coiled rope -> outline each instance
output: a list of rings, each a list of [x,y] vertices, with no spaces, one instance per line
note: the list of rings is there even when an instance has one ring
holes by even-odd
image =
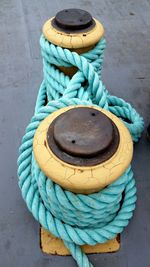
[[[121,99],[110,95],[101,81],[101,70],[105,45],[105,39],[101,39],[94,49],[85,54],[79,55],[75,52],[70,51],[54,45],[47,41],[42,34],[40,42],[43,59],[43,65],[44,79],[40,87],[35,108],[35,113],[26,129],[19,151],[18,167],[19,185],[21,189],[23,197],[27,204],[28,208],[43,227],[57,237],[62,239],[76,261],[79,267],[89,267],[93,266],[83,252],[80,246],[84,244],[93,245],[97,243],[103,243],[111,239],[115,238],[117,234],[122,232],[125,226],[127,226],[135,208],[136,196],[136,189],[132,171],[130,165],[121,177],[101,191],[97,193],[87,195],[75,194],[65,190],[44,175],[34,159],[33,150],[33,140],[35,132],[42,120],[55,111],[61,108],[72,105],[97,105],[108,110],[123,120],[126,126],[129,130],[134,142],[138,141],[144,128],[143,120],[133,107],[128,103]],[[59,70],[57,66],[75,66],[79,70],[71,78]]]

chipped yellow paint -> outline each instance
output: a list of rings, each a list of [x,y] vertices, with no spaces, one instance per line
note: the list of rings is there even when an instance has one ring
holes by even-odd
[[[106,186],[110,184],[122,175],[129,165],[132,159],[133,153],[133,144],[132,139],[128,130],[125,126],[121,120],[111,113],[99,107],[91,106],[88,107],[93,108],[99,110],[109,117],[114,122],[118,129],[120,137],[120,142],[117,150],[113,156],[108,160],[102,163],[95,166],[90,166],[86,167],[82,166],[75,166],[62,161],[52,152],[47,143],[47,138],[46,136],[48,128],[52,121],[61,114],[71,109],[80,107],[84,107],[85,106],[81,105],[76,106],[69,106],[58,110],[53,113],[43,120],[36,131],[33,142],[33,149],[35,158],[39,166],[45,175],[64,188],[70,191],[77,193],[87,194],[91,193],[96,192],[102,189]]]
[[[83,48],[92,46],[98,42],[102,37],[104,34],[104,30],[103,26],[98,20],[94,19],[95,23],[96,23],[94,28],[88,31],[77,33],[68,33],[61,31],[58,30],[52,26],[51,21],[52,21],[54,17],[45,22],[42,30],[44,35],[47,40],[54,44],[65,48],[74,49]]]
[[[70,253],[68,249],[65,246],[62,240],[54,236],[49,232],[43,228],[41,227],[40,235],[41,237],[41,248],[44,253],[51,254],[53,255],[54,254],[65,256],[66,255],[70,255]],[[118,237],[116,238],[107,242],[103,244],[97,244],[93,246],[85,245],[81,246],[81,247],[86,254],[95,253],[99,253],[114,252],[119,250],[120,246],[120,236],[116,236]]]

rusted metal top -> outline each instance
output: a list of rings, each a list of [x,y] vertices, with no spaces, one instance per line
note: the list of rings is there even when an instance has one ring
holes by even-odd
[[[61,11],[57,13],[55,17],[52,21],[52,23],[53,27],[59,30],[70,33],[73,32],[80,32],[87,31],[91,29],[95,26],[95,22],[92,17],[91,14],[86,11],[85,10],[72,8],[73,9],[66,9]]]
[[[50,148],[57,157],[66,162],[73,165],[84,166],[91,166],[96,165],[109,159],[116,151],[118,147],[119,141],[119,134],[117,129],[113,121],[109,119],[106,115],[99,111],[93,108],[85,107],[81,107],[74,109],[72,109],[62,114],[55,119],[49,127],[47,134],[47,142]]]

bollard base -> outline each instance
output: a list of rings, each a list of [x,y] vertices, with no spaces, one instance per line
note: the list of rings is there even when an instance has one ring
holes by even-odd
[[[42,251],[45,253],[53,255],[59,255],[63,256],[70,255],[70,253],[68,249],[65,246],[62,240],[59,239],[54,236],[42,227],[40,229],[40,242]],[[103,244],[98,244],[94,246],[85,245],[81,246],[83,250],[86,254],[105,253],[109,253],[118,251],[120,248],[120,235],[119,235],[114,239],[109,241]]]

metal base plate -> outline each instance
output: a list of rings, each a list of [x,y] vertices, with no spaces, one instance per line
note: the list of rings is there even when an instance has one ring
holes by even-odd
[[[59,239],[54,236],[42,227],[40,229],[40,243],[42,251],[45,253],[53,255],[59,255],[63,256],[70,255],[70,253],[68,249],[65,246],[62,240]],[[87,254],[104,253],[109,253],[118,251],[120,248],[120,235],[119,235],[114,239],[109,241],[103,244],[98,244],[94,246],[84,245],[82,247],[83,251]]]

